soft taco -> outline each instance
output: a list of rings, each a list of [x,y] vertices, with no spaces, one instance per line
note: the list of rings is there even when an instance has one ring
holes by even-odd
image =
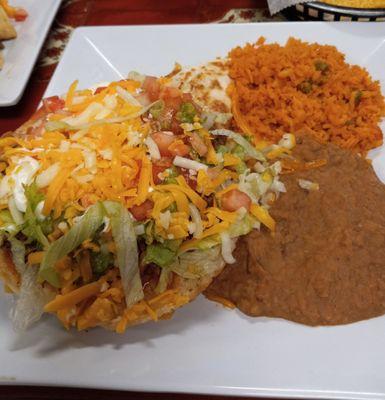
[[[17,328],[24,328],[40,318],[44,312],[55,314],[66,328],[86,329],[99,326],[121,332],[131,325],[169,317],[176,309],[191,301],[208,286],[225,265],[234,261],[232,254],[236,238],[263,224],[274,230],[274,222],[268,212],[269,205],[285,188],[279,180],[280,164],[275,158],[288,153],[294,139],[289,135],[278,145],[256,147],[253,139],[226,129],[212,129],[213,120],[194,100],[192,95],[168,85],[169,78],[157,78],[131,73],[127,79],[92,90],[79,90],[75,81],[64,96],[45,99],[41,108],[25,125],[0,139],[0,230],[1,234],[0,273],[7,291],[15,294],[16,302],[11,315]]]

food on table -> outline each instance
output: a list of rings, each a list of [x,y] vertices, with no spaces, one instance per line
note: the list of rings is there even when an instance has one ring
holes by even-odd
[[[358,8],[385,8],[385,0],[323,0],[322,2],[332,5],[349,7]]]
[[[17,37],[17,33],[14,27],[10,21],[10,18],[16,21],[24,21],[28,14],[24,9],[10,6],[7,0],[0,0],[0,70],[2,69],[4,62],[4,58],[2,52],[4,46],[2,41],[13,39]]]
[[[29,122],[12,134],[0,139],[2,177],[0,183],[2,250],[1,274],[9,290],[18,295],[13,317],[17,327],[24,327],[41,316],[44,311],[54,313],[66,328],[75,327],[82,329],[100,326],[122,332],[130,325],[168,317],[174,310],[190,301],[205,288],[227,263],[233,262],[232,252],[236,238],[263,224],[273,230],[274,224],[267,207],[285,190],[279,179],[280,167],[279,157],[288,152],[292,141],[289,134],[280,145],[255,147],[252,139],[226,129],[212,129],[213,119],[196,104],[191,95],[162,83],[166,80],[130,72],[130,78],[94,90],[77,90],[77,82],[73,83],[65,96],[45,99],[42,107]]]
[[[379,82],[372,79],[366,70],[356,65],[350,65],[345,62],[345,56],[333,46],[328,45],[310,44],[291,37],[283,47],[278,44],[265,44],[261,37],[256,44],[247,44],[244,48],[238,47],[230,51],[230,75],[234,82],[232,95],[234,116],[241,130],[257,137],[277,142],[284,133],[306,129],[316,138],[325,142],[332,142],[342,147],[363,153],[382,144],[382,132],[378,125],[385,112],[385,105]]]
[[[309,325],[326,325],[345,324],[385,314],[385,187],[378,179],[370,164],[359,156],[330,144],[321,144],[305,136],[299,139],[293,154],[304,165],[315,160],[326,160],[326,164],[318,168],[304,169],[298,166],[294,173],[281,176],[287,191],[271,208],[271,215],[276,221],[275,235],[265,231],[254,231],[238,241],[234,256],[238,262],[226,267],[206,292],[209,298],[223,298],[233,303],[247,315],[279,317]]]

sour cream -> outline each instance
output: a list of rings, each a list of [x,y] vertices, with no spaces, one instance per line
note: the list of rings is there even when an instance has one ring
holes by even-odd
[[[39,162],[31,157],[27,156],[18,160],[17,165],[11,175],[11,179],[13,182],[13,187],[12,192],[14,200],[16,207],[19,211],[24,213],[26,211],[27,203],[27,199],[25,193],[24,186],[27,186],[31,184],[36,173],[39,170],[40,166]]]

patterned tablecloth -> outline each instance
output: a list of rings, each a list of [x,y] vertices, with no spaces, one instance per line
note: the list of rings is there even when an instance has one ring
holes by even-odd
[[[16,128],[29,118],[37,108],[57,64],[74,28],[80,26],[112,25],[151,24],[198,23],[230,23],[284,20],[283,16],[279,14],[271,18],[265,0],[167,0],[163,1],[153,0],[64,0],[62,5],[53,24],[23,96],[19,103],[15,106],[0,108],[0,134]]]

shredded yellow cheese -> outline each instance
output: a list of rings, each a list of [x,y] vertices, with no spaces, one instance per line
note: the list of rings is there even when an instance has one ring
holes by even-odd
[[[253,204],[252,204],[250,208],[251,213],[263,224],[268,227],[271,231],[275,231],[275,222],[266,209],[260,206]]]
[[[39,264],[42,262],[45,252],[41,251],[37,251],[37,252],[30,253],[27,258],[28,261],[27,261],[29,265],[32,265]]]
[[[65,105],[67,108],[71,106],[73,101],[76,89],[78,84],[78,80],[75,80],[70,86],[69,90],[68,90],[65,102]]]
[[[59,172],[50,185],[47,192],[46,198],[44,203],[43,212],[44,215],[49,215],[54,205],[55,200],[58,195],[60,190],[69,176],[70,176],[71,171],[65,168],[60,171]]]
[[[45,305],[44,310],[46,312],[56,312],[61,309],[71,307],[77,304],[83,300],[96,295],[100,292],[101,286],[101,282],[97,281],[88,284],[80,287],[64,295],[56,295],[55,299]]]
[[[135,204],[139,205],[145,201],[149,193],[150,181],[152,178],[152,174],[151,163],[149,159],[145,156],[142,159],[142,167],[139,180],[138,189],[137,200],[136,198]]]

